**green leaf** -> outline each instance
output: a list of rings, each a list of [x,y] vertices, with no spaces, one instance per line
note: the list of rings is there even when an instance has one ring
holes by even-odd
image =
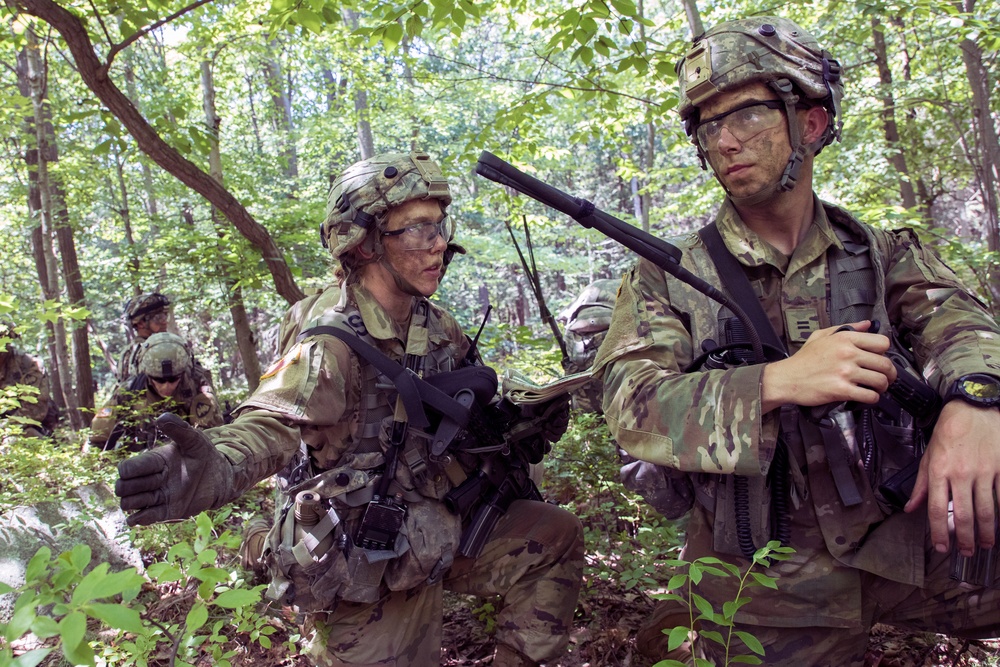
[[[98,591],[98,587],[101,586],[109,568],[109,564],[105,562],[100,564],[92,570],[76,585],[71,598],[71,604],[78,606],[87,603],[97,597],[104,597]]]
[[[51,652],[53,648],[45,648],[41,649],[34,649],[23,654],[17,658],[11,663],[11,667],[35,667],[40,664]]]
[[[308,9],[300,8],[293,15],[296,22],[316,34],[322,34],[325,23],[322,16]]]
[[[734,633],[750,650],[759,655],[764,655],[765,651],[760,641],[752,634],[742,631],[734,631]]]
[[[185,625],[188,632],[194,632],[201,628],[208,620],[208,610],[206,604],[199,599],[192,607],[188,614],[185,621]]]
[[[91,548],[85,544],[79,544],[74,547],[70,553],[70,562],[80,573],[90,564],[92,556]]]
[[[3,582],[0,582],[0,595],[8,594],[16,590],[11,586]]]
[[[679,626],[669,630],[668,643],[668,651],[673,651],[682,645],[688,638],[690,629],[683,626]]]
[[[101,621],[111,628],[121,630],[135,634],[142,634],[145,630],[139,612],[123,605],[106,603],[94,603],[84,608],[89,615]]]
[[[213,604],[225,608],[231,609],[255,604],[260,601],[262,592],[260,587],[251,590],[243,589],[234,589],[225,591],[221,593],[213,600]]]
[[[762,573],[754,572],[750,572],[749,574],[756,584],[758,585],[777,590],[777,580],[775,577],[771,577]]]
[[[177,566],[163,562],[158,562],[150,565],[147,569],[147,573],[159,584],[180,581],[184,578],[181,571]]]
[[[34,604],[28,604],[20,607],[15,606],[15,610],[11,618],[6,627],[4,636],[9,643],[22,637],[32,626],[37,616]]]
[[[48,616],[37,616],[31,626],[31,631],[40,638],[44,639],[58,635],[60,631],[58,623],[52,618]]]
[[[94,653],[85,640],[86,626],[86,615],[80,611],[72,611],[63,618],[59,623],[64,655],[73,665],[84,665],[88,667],[94,664]]]
[[[52,557],[51,550],[47,547],[41,547],[30,560],[26,568],[25,577],[26,583],[31,584],[44,577],[49,570]]]

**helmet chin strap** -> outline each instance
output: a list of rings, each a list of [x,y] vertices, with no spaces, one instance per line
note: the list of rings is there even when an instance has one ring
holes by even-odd
[[[386,261],[384,253],[377,261],[392,277],[397,288],[403,292],[412,296],[421,298],[425,296],[408,281],[394,268],[390,262]]]
[[[757,193],[743,197],[736,197],[723,186],[724,190],[735,205],[744,207],[756,205],[768,200],[775,194],[792,190],[795,186],[798,180],[804,158],[808,147],[802,143],[800,123],[796,111],[796,104],[800,99],[793,91],[792,83],[787,79],[778,79],[767,84],[777,93],[784,104],[785,108],[791,153],[782,174],[778,180],[770,184]]]

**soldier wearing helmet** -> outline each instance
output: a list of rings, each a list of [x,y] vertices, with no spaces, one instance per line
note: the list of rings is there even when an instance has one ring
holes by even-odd
[[[622,282],[608,335],[595,360],[595,375],[605,383],[603,406],[612,435],[632,458],[622,478],[669,518],[691,513],[684,555],[687,560],[711,556],[746,569],[755,551],[774,539],[796,550],[788,560],[771,562],[778,590],[758,589],[736,616],[736,627],[761,641],[766,665],[862,665],[870,627],[877,622],[975,637],[995,636],[1000,630],[1000,591],[969,563],[997,565],[995,497],[1000,483],[1000,330],[981,303],[911,230],[879,231],[817,197],[813,190],[813,160],[841,132],[841,66],[805,29],[780,17],[757,17],[721,23],[697,38],[679,64],[680,116],[704,166],[711,169],[726,195],[712,225],[676,240],[687,268],[723,290],[746,311],[762,341],[773,341],[764,362],[749,351],[746,323],[729,310],[642,259]],[[733,578],[704,578],[697,590],[717,608],[736,595]],[[701,643],[712,658],[723,659],[711,641]],[[912,486],[896,483],[913,471]]]
[[[139,294],[127,301],[123,310],[122,319],[129,325],[134,336],[132,343],[122,356],[117,369],[117,379],[119,383],[128,383],[140,374],[141,353],[145,342],[150,335],[168,331],[170,299],[164,295],[157,292]],[[207,395],[213,395],[214,391],[211,373],[194,357],[191,343],[187,340],[185,344],[192,359],[193,366],[189,374],[198,385],[200,391]]]
[[[126,381],[138,373],[139,353],[142,345],[149,336],[153,334],[167,331],[168,325],[170,300],[165,296],[157,292],[139,294],[127,300],[122,313],[122,319],[128,325],[135,337],[132,343],[122,356],[118,368],[118,381]]]
[[[553,505],[516,499],[490,534],[478,558],[457,553],[467,519],[449,510],[444,497],[475,474],[484,461],[481,453],[432,457],[429,433],[410,423],[384,362],[403,363],[424,379],[454,378],[461,370],[485,371],[456,319],[428,299],[436,291],[453,252],[455,227],[447,212],[452,193],[438,165],[425,153],[387,153],[350,165],[333,183],[320,236],[336,262],[336,284],[294,306],[284,317],[278,359],[266,370],[255,393],[238,408],[234,423],[200,433],[164,418],[162,426],[175,443],[122,463],[117,490],[132,525],[181,518],[230,502],[260,480],[280,471],[276,522],[255,520],[245,530],[245,564],[266,570],[271,578],[270,597],[305,613],[310,655],[317,664],[425,666],[440,662],[443,588],[469,593],[505,596],[506,604],[499,614],[495,667],[529,667],[559,654],[567,643],[582,575],[582,528],[576,517]],[[406,433],[401,456],[392,444],[397,433]],[[494,396],[495,383],[476,400],[490,402]],[[566,422],[542,437],[559,439]]]
[[[20,337],[13,323],[0,320],[0,387],[4,388],[0,394],[0,422],[6,428],[2,429],[5,436],[9,433],[37,437],[50,435],[58,419],[58,411],[50,396],[48,376],[40,360],[16,349],[14,342]]]
[[[106,449],[125,447],[136,451],[155,445],[157,434],[153,422],[160,415],[166,412],[177,414],[195,427],[204,428],[221,425],[222,421],[221,413],[213,395],[204,391],[193,373],[195,366],[186,342],[181,336],[167,332],[159,332],[149,336],[140,347],[138,372],[126,383],[119,384],[108,403],[97,412],[91,426],[90,444]]]

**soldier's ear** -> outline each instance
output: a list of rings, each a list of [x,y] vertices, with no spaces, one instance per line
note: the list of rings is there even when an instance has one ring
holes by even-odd
[[[807,145],[814,143],[823,135],[827,128],[829,120],[829,113],[827,109],[820,105],[815,105],[805,111],[802,134],[803,138],[803,143]]]

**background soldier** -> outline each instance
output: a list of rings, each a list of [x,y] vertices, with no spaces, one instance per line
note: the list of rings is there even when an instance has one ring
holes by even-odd
[[[109,403],[99,410],[92,424],[91,443],[104,449],[112,449],[124,446],[136,451],[154,446],[157,436],[154,420],[165,412],[176,414],[195,427],[205,428],[222,424],[221,412],[213,396],[205,393],[192,373],[193,362],[185,340],[172,332],[153,333],[141,346],[138,372],[126,383],[119,384]]]
[[[123,310],[123,319],[131,326],[135,338],[123,354],[119,363],[117,379],[119,383],[126,383],[139,374],[140,355],[144,342],[153,334],[168,331],[170,299],[157,292],[141,294],[128,300]],[[203,394],[214,395],[214,387],[211,374],[194,356],[190,342],[185,340],[193,366],[190,371],[190,377],[194,379]]]
[[[523,499],[493,503],[505,486],[490,486],[500,458],[448,449],[435,455],[432,443],[443,437],[447,414],[438,414],[439,426],[416,426],[421,404],[404,404],[384,365],[402,360],[412,372],[444,386],[461,378],[488,379],[473,392],[477,406],[492,401],[496,391],[495,373],[469,358],[470,342],[450,315],[427,300],[438,288],[455,225],[445,213],[452,196],[439,168],[425,153],[391,153],[350,166],[332,185],[321,236],[339,265],[339,283],[296,312],[301,318],[320,318],[297,328],[304,332],[265,373],[257,390],[238,410],[233,424],[201,432],[164,417],[161,426],[174,442],[122,463],[116,491],[132,525],[182,518],[230,502],[260,480],[285,468],[286,496],[264,553],[273,580],[268,594],[305,612],[310,654],[317,665],[388,665],[424,667],[440,662],[443,588],[471,594],[505,596],[497,618],[496,667],[530,666],[558,655],[567,644],[582,575],[582,527],[575,517],[554,505]],[[549,430],[510,428],[531,437],[522,442],[489,427],[465,442],[539,451],[565,431],[566,421],[548,420]],[[483,533],[478,555],[460,555],[465,530],[480,526],[475,507],[500,520]],[[527,478],[526,465],[503,477],[518,482],[518,498]]]
[[[49,380],[41,361],[25,353],[17,351],[13,341],[18,339],[19,335],[14,325],[8,322],[0,322],[0,387],[13,387],[17,385],[34,387],[38,392],[17,392],[14,396],[4,392],[4,407],[0,418],[13,421],[19,424],[23,435],[38,437],[50,435],[58,419],[58,411],[50,396]]]
[[[727,195],[712,227],[678,239],[685,267],[727,291],[751,317],[759,334],[789,354],[769,354],[769,363],[748,363],[743,353],[720,353],[728,345],[746,343],[746,329],[733,313],[643,260],[623,280],[609,333],[594,365],[605,381],[605,417],[618,444],[639,460],[659,465],[661,488],[644,490],[669,517],[692,510],[684,558],[715,556],[745,570],[754,551],[776,538],[796,550],[791,559],[771,564],[778,589],[757,588],[736,615],[736,630],[751,633],[764,645],[766,665],[862,665],[871,624],[878,622],[969,637],[997,636],[1000,629],[1000,594],[991,578],[968,576],[963,567],[977,558],[995,561],[996,497],[1000,480],[1000,330],[983,306],[910,230],[884,232],[860,223],[845,211],[819,200],[812,190],[814,156],[838,135],[842,87],[839,64],[802,27],[781,18],[760,17],[723,23],[699,37],[679,65],[680,114],[704,164],[708,164]],[[705,577],[697,590],[718,609],[735,597],[736,578]],[[920,466],[908,503],[905,485],[890,484],[899,470],[915,470]],[[705,640],[702,645],[716,660],[724,658],[720,645]],[[730,655],[750,652],[737,640]],[[938,396],[944,404],[931,431]]]

